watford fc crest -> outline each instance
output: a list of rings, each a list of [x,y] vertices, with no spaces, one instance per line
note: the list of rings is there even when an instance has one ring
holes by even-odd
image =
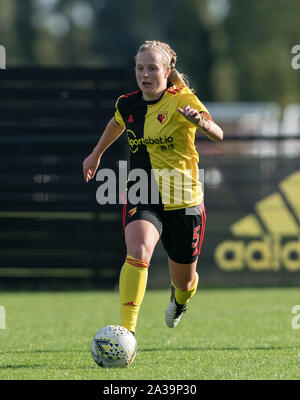
[[[168,113],[166,112],[160,112],[157,117],[158,121],[162,124],[168,119]]]

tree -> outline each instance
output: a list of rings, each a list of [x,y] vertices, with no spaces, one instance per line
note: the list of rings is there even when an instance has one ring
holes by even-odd
[[[236,82],[232,83],[238,88],[232,100],[274,101],[283,105],[287,103],[300,101],[299,85],[300,81],[300,74],[291,68],[291,49],[299,40],[298,17],[300,13],[300,3],[296,0],[266,0],[260,1],[230,0],[230,12],[224,23],[224,28],[228,38],[228,45],[226,51],[226,57],[231,64]]]

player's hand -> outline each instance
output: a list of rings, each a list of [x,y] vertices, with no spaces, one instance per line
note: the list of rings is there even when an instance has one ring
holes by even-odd
[[[183,108],[185,109],[177,108],[177,110],[178,112],[183,115],[186,119],[194,124],[201,126],[202,126],[203,118],[199,112],[198,110],[192,108],[188,105],[187,105]]]
[[[100,157],[94,153],[92,152],[83,162],[82,167],[83,165],[83,173],[85,181],[87,182],[93,178],[96,172],[100,162]]]

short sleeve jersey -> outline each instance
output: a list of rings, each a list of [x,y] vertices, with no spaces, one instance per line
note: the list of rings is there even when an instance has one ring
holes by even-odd
[[[202,185],[199,180],[199,173],[198,166],[199,156],[194,144],[195,140],[196,126],[187,120],[177,111],[178,107],[183,108],[187,105],[210,117],[207,109],[192,92],[187,86],[178,87],[170,84],[159,100],[151,101],[144,101],[140,90],[132,93],[120,96],[116,102],[115,121],[126,129],[130,152],[130,172],[137,169],[146,172],[143,176],[149,180],[147,190],[154,192],[153,187],[157,185],[159,196],[159,203],[163,205],[165,210],[172,210],[195,206],[203,201]]]

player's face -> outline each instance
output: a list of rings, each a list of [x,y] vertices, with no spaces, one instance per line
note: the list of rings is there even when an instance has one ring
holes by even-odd
[[[143,51],[138,53],[136,59],[136,78],[138,85],[142,92],[144,100],[156,100],[160,97],[167,86],[167,79],[170,73],[170,69],[165,67],[164,63],[164,57],[162,53],[158,51],[152,51]]]

